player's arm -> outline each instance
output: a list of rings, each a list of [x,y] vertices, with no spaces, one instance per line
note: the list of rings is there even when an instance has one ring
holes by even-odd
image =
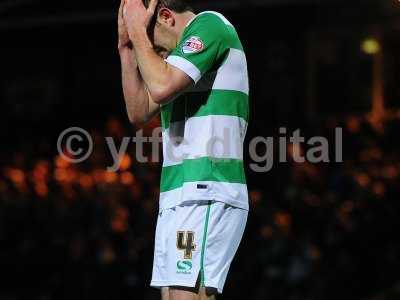
[[[118,17],[118,33],[119,39],[118,46],[121,62],[123,91],[128,115],[131,122],[139,125],[147,122],[159,112],[159,105],[153,102],[148,92],[144,82],[140,74],[136,60],[134,51],[131,47],[131,43],[129,37],[123,18],[123,9],[125,4],[125,0],[121,0]]]
[[[156,52],[148,36],[147,28],[151,18],[153,16],[157,1],[151,1],[148,9],[145,8],[141,0],[130,0],[127,4],[129,12],[129,26],[128,30],[130,39],[132,41],[140,74],[144,81],[151,97],[156,104],[163,104],[172,100],[193,83],[192,79],[182,71],[167,63]]]
[[[192,79],[188,75],[164,61],[161,57],[157,55],[152,46],[152,45],[147,36],[146,31],[141,34],[135,36],[134,48],[136,53],[136,58],[139,70],[149,92],[149,94],[155,103],[160,104],[166,103],[172,100],[193,83]]]
[[[122,74],[122,83],[125,102],[129,119],[131,123],[140,125],[146,123],[159,113],[159,105],[152,100],[150,95],[140,74],[135,58],[134,51],[128,48],[120,49],[121,66]]]

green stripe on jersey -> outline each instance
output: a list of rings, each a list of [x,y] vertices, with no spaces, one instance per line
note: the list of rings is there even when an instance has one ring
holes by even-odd
[[[229,35],[229,41],[228,43],[230,48],[240,50],[244,52],[244,49],[242,44],[240,40],[237,35],[237,33],[235,28],[231,26],[227,26],[227,30],[230,34]]]
[[[246,181],[244,172],[243,161],[232,159],[223,159],[201,158],[199,159],[185,160],[182,164],[163,168],[162,171],[161,188],[160,186],[161,192],[167,192],[182,187],[187,182],[197,182],[208,181],[232,183],[246,184]]]

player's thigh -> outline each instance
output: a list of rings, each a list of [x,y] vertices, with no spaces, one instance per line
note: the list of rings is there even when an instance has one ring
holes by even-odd
[[[170,292],[168,287],[162,287],[161,290],[161,300],[170,300]]]
[[[195,288],[171,287],[170,290],[170,296],[169,300],[216,300],[216,294],[217,294],[216,290],[212,289],[211,290],[204,288],[197,289]]]
[[[169,290],[169,300],[201,300],[200,296],[197,291],[199,291],[195,288],[177,287],[170,287]]]
[[[200,293],[199,291],[200,298],[198,299],[203,300],[216,300],[216,296],[218,293],[217,289],[213,288],[207,288],[203,287],[201,288],[200,289]]]

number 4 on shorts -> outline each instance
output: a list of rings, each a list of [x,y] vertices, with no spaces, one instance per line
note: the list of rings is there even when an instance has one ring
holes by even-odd
[[[188,231],[187,232],[183,231],[178,231],[177,234],[177,246],[178,250],[184,251],[184,259],[192,260],[192,252],[196,250],[196,246],[194,243],[194,232]]]

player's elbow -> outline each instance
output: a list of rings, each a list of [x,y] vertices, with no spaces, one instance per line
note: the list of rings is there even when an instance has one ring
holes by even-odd
[[[131,124],[132,125],[139,128],[144,126],[148,121],[147,117],[136,113],[134,112],[129,112],[128,110],[128,117],[129,121]]]
[[[160,105],[168,103],[172,99],[173,99],[176,93],[176,90],[172,81],[172,79],[170,79],[158,84],[154,84],[153,86],[149,87],[149,91],[152,101],[157,104]]]
[[[132,125],[136,125],[137,120],[136,119],[131,113],[128,113],[128,117],[129,121],[131,124]]]
[[[138,120],[134,115],[133,113],[128,112],[128,115],[127,113],[129,121],[131,124],[132,125],[136,126],[138,122]]]
[[[171,90],[168,85],[162,85],[164,86],[159,86],[151,89],[149,92],[151,96],[153,102],[159,105],[165,104],[166,103],[170,100],[172,95]]]
[[[174,99],[189,87],[193,84],[192,79],[187,75],[183,72],[177,69],[171,69],[170,67],[169,72],[164,73],[167,74],[161,78],[159,82],[153,82],[152,85],[148,85],[150,95],[151,95],[153,102],[159,105],[165,104],[169,102]]]

